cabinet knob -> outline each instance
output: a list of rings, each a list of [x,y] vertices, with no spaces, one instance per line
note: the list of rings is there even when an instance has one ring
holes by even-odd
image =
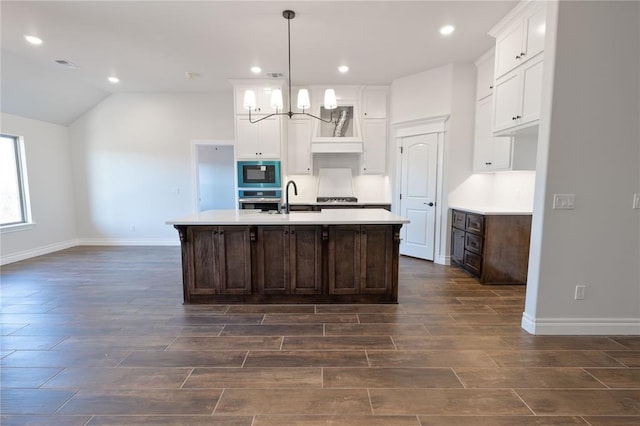
[[[493,89],[494,87],[495,86],[491,85],[490,84],[489,89]]]
[[[224,234],[224,231],[219,231],[220,236],[221,235]]]
[[[518,119],[522,118],[519,114],[518,116],[517,114],[516,119]]]
[[[284,233],[286,236],[288,233],[288,231],[285,230]]]
[[[521,52],[520,55],[520,57],[524,57],[526,54],[526,52]]]
[[[485,165],[490,165],[493,163],[491,162],[485,162]]]
[[[214,236],[215,235],[218,234],[218,231],[213,231]]]
[[[515,115],[514,117],[513,115],[512,120],[516,120],[517,119]]]
[[[296,233],[294,232],[296,231],[292,230],[290,232],[292,235]]]

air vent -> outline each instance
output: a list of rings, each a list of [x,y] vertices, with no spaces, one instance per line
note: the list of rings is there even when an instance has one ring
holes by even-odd
[[[80,68],[75,64],[66,60],[60,59],[53,61],[59,65],[69,68],[78,69],[76,68]]]
[[[280,72],[268,72],[264,75],[269,78],[275,78],[273,79],[283,78],[284,76],[284,74]]]

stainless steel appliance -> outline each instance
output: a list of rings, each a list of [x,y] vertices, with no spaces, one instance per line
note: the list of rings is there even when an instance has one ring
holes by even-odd
[[[239,190],[238,194],[239,208],[242,209],[255,209],[265,211],[279,211],[281,203],[281,190],[262,189],[248,190]]]
[[[237,161],[238,188],[281,188],[281,172],[280,161],[265,161],[262,160],[258,161]]]

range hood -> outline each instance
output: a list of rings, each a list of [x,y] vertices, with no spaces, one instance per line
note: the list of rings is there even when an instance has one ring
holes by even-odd
[[[351,199],[355,202],[353,183],[352,172],[351,168],[320,168],[319,171],[317,193],[317,199],[327,198],[338,199]]]
[[[359,121],[356,108],[352,105],[343,105],[331,110],[326,110],[321,105],[320,110],[320,115],[324,120],[333,120],[329,123],[317,121],[314,128],[311,146],[311,153],[363,153],[363,147]]]

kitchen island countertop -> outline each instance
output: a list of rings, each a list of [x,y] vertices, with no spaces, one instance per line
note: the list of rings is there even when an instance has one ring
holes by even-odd
[[[470,206],[454,205],[450,205],[449,208],[453,210],[460,210],[472,213],[475,213],[483,215],[532,215],[532,211],[530,210],[517,209],[500,207],[488,206]]]
[[[209,210],[173,219],[165,223],[172,225],[338,225],[361,224],[407,224],[409,220],[383,209],[359,209],[327,209],[319,211],[291,212],[287,214],[272,213],[255,210]]]

